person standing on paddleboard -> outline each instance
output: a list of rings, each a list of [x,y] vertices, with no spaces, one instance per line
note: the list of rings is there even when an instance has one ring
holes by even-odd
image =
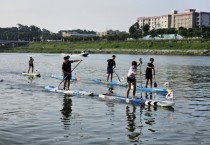
[[[33,65],[34,60],[31,56],[29,62],[29,66],[28,73],[29,73],[31,68],[32,68],[32,72],[33,74],[34,67],[34,63]]]
[[[64,82],[63,90],[65,90],[66,84],[69,91],[70,85],[70,81],[72,76],[71,69],[71,64],[75,62],[81,61],[83,60],[69,60],[70,56],[66,56],[65,55],[64,60],[62,67],[63,74]]]
[[[110,74],[111,76],[111,81],[112,83],[113,72],[116,66],[115,60],[116,56],[114,55],[113,54],[112,59],[108,59],[107,62],[108,62],[107,71],[107,83],[109,80]]]
[[[126,98],[128,98],[131,87],[131,83],[133,86],[133,99],[135,99],[136,89],[136,75],[140,73],[137,73],[137,67],[140,65],[141,61],[138,65],[136,61],[132,61],[132,65],[129,70],[127,76],[127,80],[128,86],[126,94]]]
[[[150,85],[151,89],[152,87],[153,74],[154,72],[154,76],[155,74],[155,68],[153,62],[154,62],[154,58],[150,58],[150,62],[147,63],[146,74],[145,72],[146,76],[145,75],[146,79],[146,89],[150,80]],[[153,71],[153,72],[152,74],[152,69]]]

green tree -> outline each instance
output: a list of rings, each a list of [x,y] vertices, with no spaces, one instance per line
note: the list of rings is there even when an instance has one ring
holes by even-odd
[[[129,29],[130,36],[133,38],[137,39],[141,37],[142,37],[142,30],[141,30],[138,22],[136,22],[136,23],[132,25]]]
[[[143,32],[149,32],[150,27],[149,24],[145,24],[143,27]]]

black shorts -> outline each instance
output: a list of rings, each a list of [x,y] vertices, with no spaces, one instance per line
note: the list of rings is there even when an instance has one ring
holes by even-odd
[[[154,76],[150,73],[147,73],[145,76],[146,79],[152,79],[153,77]]]
[[[71,80],[72,74],[67,75],[69,74],[64,74],[63,77],[63,79],[67,80]]]
[[[29,67],[34,67],[34,65],[33,64],[29,64]]]
[[[130,83],[134,83],[136,80],[136,78],[131,78],[127,77],[127,82]]]
[[[107,67],[107,72],[108,74],[112,74],[113,72],[113,68]]]

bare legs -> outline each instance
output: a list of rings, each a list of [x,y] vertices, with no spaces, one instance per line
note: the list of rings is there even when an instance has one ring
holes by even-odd
[[[108,73],[107,78],[107,82],[109,81],[109,77],[111,74],[111,83],[112,81],[113,73]]]
[[[33,66],[29,66],[28,73],[29,73],[31,68],[32,68],[32,72],[33,74],[34,67]]]
[[[135,98],[136,90],[136,81],[132,83],[131,83],[128,83],[128,86],[126,94],[126,98],[128,98],[131,87],[131,84],[132,84],[133,88],[133,100]]]
[[[152,79],[147,79],[146,82],[146,86],[147,88],[148,84],[150,80],[150,88],[152,88]]]
[[[70,80],[64,80],[64,84],[63,88],[65,91],[66,84],[67,86],[69,91],[70,87]]]

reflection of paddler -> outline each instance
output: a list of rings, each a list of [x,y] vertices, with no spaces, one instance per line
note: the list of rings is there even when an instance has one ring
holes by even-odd
[[[63,98],[63,107],[60,111],[62,115],[61,120],[63,122],[64,126],[65,129],[69,129],[70,125],[70,118],[72,115],[72,98],[71,100],[70,95],[65,94]]]
[[[129,134],[127,135],[129,139],[129,140],[134,141],[138,141],[139,139],[140,134],[139,132],[135,132],[136,128],[135,120],[136,118],[135,111],[136,113],[136,108],[135,106],[131,106],[133,107],[132,111],[130,111],[130,107],[132,107],[127,105],[126,108],[127,123],[127,127],[126,128],[129,132]]]

